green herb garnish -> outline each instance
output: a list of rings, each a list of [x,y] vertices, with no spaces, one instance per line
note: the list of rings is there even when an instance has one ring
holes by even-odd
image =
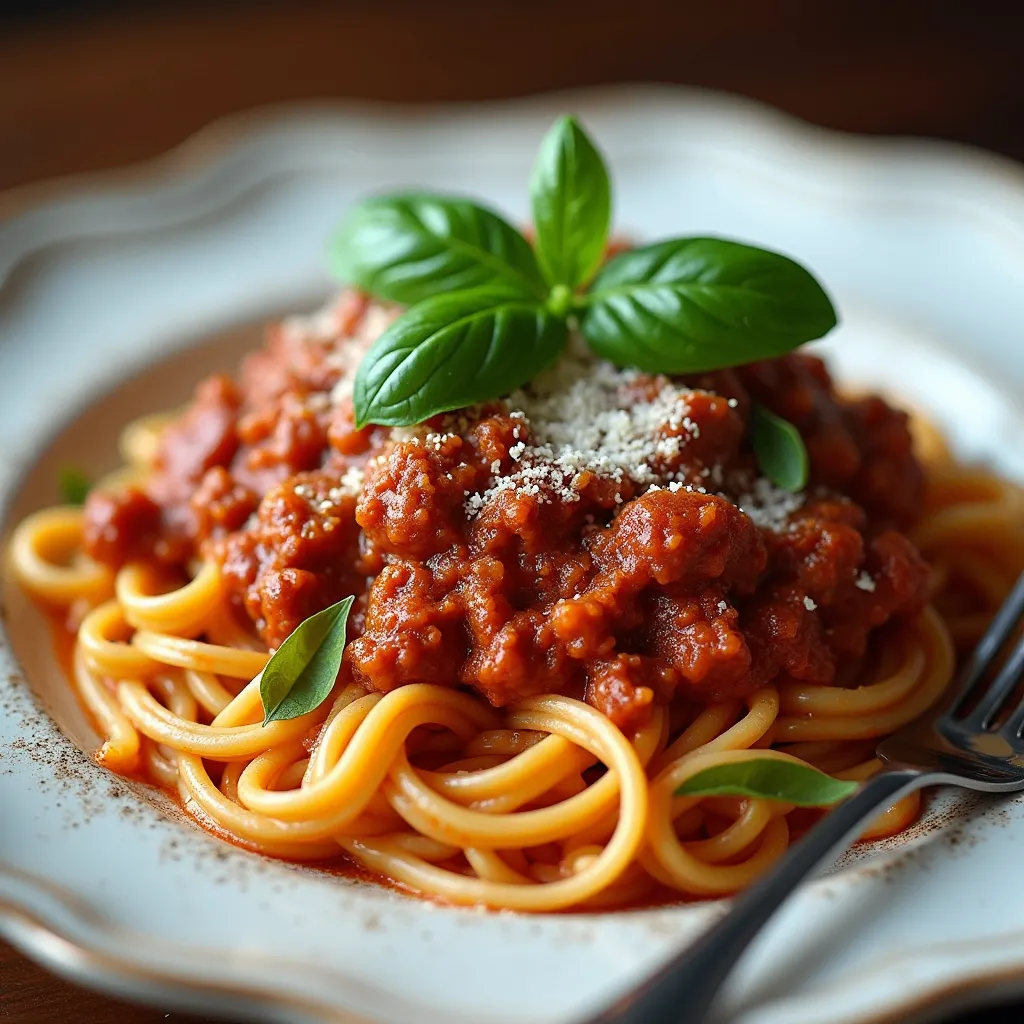
[[[92,487],[90,479],[78,468],[71,466],[65,466],[60,469],[58,480],[58,488],[63,504],[78,506],[83,505]]]
[[[759,466],[766,477],[779,487],[794,492],[799,491],[806,485],[809,469],[808,455],[800,434],[792,423],[776,415],[762,405],[755,403],[751,415],[751,429],[754,452]]]
[[[622,253],[605,266],[591,286],[579,326],[596,353],[620,365],[631,365],[652,373],[681,373],[706,371],[783,355],[805,342],[822,336],[834,327],[837,320],[829,300],[810,273],[784,256],[735,242],[708,238],[669,240]]]
[[[491,286],[436,296],[419,303],[387,330],[361,365],[354,384],[353,400],[356,408],[372,409],[372,423],[396,426],[417,423],[435,414],[479,402],[482,394],[492,398],[529,381],[560,354],[567,332],[565,321],[512,289]]]
[[[330,246],[331,268],[340,279],[354,283],[379,298],[407,305],[447,293],[502,284],[542,302],[548,291],[532,248],[523,236],[497,214],[470,201],[450,197],[411,193],[371,198],[356,207],[334,237]]]
[[[260,682],[260,693],[265,715],[263,724],[296,718],[317,708],[330,694],[340,670],[346,639],[347,620],[354,598],[350,596],[304,620],[284,641],[267,663]]]
[[[706,769],[690,777],[675,792],[676,796],[694,797],[701,796],[732,796],[765,799],[806,807],[830,806],[852,795],[858,789],[859,783],[836,779],[809,766],[775,758],[756,758],[733,762]]]
[[[561,285],[572,290],[586,283],[602,261],[611,223],[611,184],[603,159],[587,135],[572,117],[563,117],[543,139],[534,167],[530,187],[538,257],[548,283],[554,287]]]
[[[437,414],[497,398],[522,385],[558,357],[570,328],[577,328],[596,353],[621,366],[668,374],[701,372],[779,356],[828,333],[837,321],[829,298],[811,274],[788,257],[736,242],[711,238],[675,239],[624,252],[599,269],[607,245],[612,205],[608,172],[599,151],[572,116],[558,119],[541,144],[531,179],[531,196],[536,233],[535,248],[499,215],[466,199],[417,193],[372,198],[357,206],[331,241],[331,262],[337,276],[375,296],[411,306],[376,342],[358,368],[353,397],[356,424],[413,425]],[[794,429],[781,459],[777,442],[754,443],[759,460],[766,451],[776,457],[765,474],[784,487],[806,479],[806,452]]]

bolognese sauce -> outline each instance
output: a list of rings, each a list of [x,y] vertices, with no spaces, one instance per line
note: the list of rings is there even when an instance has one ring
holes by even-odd
[[[217,563],[233,603],[274,649],[305,619],[349,594],[357,596],[343,672],[371,690],[386,692],[417,681],[473,689],[496,707],[552,691],[586,700],[624,730],[641,727],[653,707],[677,698],[703,705],[748,695],[781,675],[819,685],[851,681],[873,630],[921,611],[929,572],[906,533],[921,511],[923,480],[904,415],[877,398],[842,399],[819,358],[800,354],[678,379],[618,369],[574,348],[526,389],[498,402],[436,417],[414,428],[354,427],[350,384],[360,356],[395,313],[350,290],[313,323],[284,322],[245,363],[237,380],[220,376],[201,382],[188,409],[163,432],[152,474],[140,487],[90,495],[85,512],[85,546],[89,556],[114,568],[143,555],[177,567],[200,555]],[[810,478],[805,492],[793,496],[758,475],[747,428],[754,400],[796,425],[809,452]]]

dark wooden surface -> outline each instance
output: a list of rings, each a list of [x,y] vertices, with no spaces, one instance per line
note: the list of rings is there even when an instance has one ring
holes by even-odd
[[[0,26],[0,188],[62,173],[119,165],[161,152],[218,115],[249,106],[308,97],[355,96],[404,101],[486,99],[562,87],[622,81],[681,82],[749,94],[818,123],[855,131],[929,134],[970,141],[1024,157],[1024,83],[1019,48],[1024,35],[1024,4],[961,0],[530,0],[502,3],[480,0],[236,3],[134,5],[112,14],[69,14]]]
[[[468,0],[346,2],[199,2],[117,4],[0,0],[0,190],[56,176],[114,167],[159,154],[218,116],[258,105],[306,98],[357,97],[407,102],[490,99],[558,88],[627,81],[675,82],[746,94],[823,125],[851,131],[928,135],[969,142],[1024,159],[1024,3],[978,0],[572,0],[521,0],[504,3]],[[0,1021],[76,1024],[179,1024],[193,1019],[160,1009],[142,1009],[74,988],[40,970],[0,942]],[[955,1024],[987,1024],[1024,1018],[1024,1004],[955,1019]]]

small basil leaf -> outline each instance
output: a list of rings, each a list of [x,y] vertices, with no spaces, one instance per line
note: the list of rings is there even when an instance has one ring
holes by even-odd
[[[419,193],[410,193],[372,198],[357,206],[331,240],[329,252],[333,272],[344,281],[359,286],[374,296],[410,306],[437,294],[499,283],[542,299],[547,291],[531,247],[520,233],[494,212],[467,200]]]
[[[92,487],[91,480],[79,469],[72,466],[63,466],[60,471],[58,481],[58,489],[63,503],[69,505],[83,505]]]
[[[604,266],[592,286],[580,327],[594,351],[616,363],[654,373],[701,372],[783,355],[804,343],[822,336],[836,325],[836,314],[828,297],[809,271],[784,256],[735,242],[708,238],[674,239],[623,253]]]
[[[260,693],[265,715],[263,724],[296,718],[317,708],[329,695],[337,678],[345,645],[347,620],[354,598],[350,596],[304,620],[284,641],[270,659],[261,678]]]
[[[530,185],[538,258],[550,285],[560,284],[575,288],[587,282],[601,262],[608,236],[611,214],[611,188],[605,163],[593,143],[574,118],[566,116],[559,119],[544,138],[535,162]]]
[[[564,344],[567,331],[565,322],[538,304],[505,289],[487,288],[438,296],[419,304],[397,319],[373,346],[361,362],[354,382],[353,401],[357,424],[406,425],[416,424],[434,415],[498,397],[524,384],[556,359]]]
[[[779,759],[757,758],[728,763],[703,770],[690,777],[675,792],[675,796],[733,796],[765,799],[807,807],[830,806],[852,795],[858,788],[859,783],[836,779],[809,766]]]
[[[792,423],[776,415],[759,403],[755,403],[752,409],[751,420],[752,444],[759,468],[770,481],[781,488],[794,492],[802,490],[807,482],[809,470],[808,454],[801,435]]]

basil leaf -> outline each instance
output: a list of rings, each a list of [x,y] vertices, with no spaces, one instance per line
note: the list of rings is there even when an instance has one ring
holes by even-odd
[[[608,173],[600,153],[574,118],[566,116],[559,119],[544,138],[535,162],[530,185],[538,258],[550,285],[561,284],[574,289],[589,280],[603,258],[611,217],[611,189]]]
[[[304,620],[284,641],[270,659],[261,678],[260,693],[265,715],[263,724],[296,718],[317,708],[330,694],[340,670],[346,639],[346,623],[354,598],[350,596]]]
[[[616,363],[654,373],[702,372],[782,355],[804,343],[822,336],[836,325],[836,315],[828,296],[809,272],[787,257],[735,242],[709,238],[674,239],[623,253],[609,262],[594,280],[581,323],[582,332],[597,353]]]
[[[84,503],[92,487],[91,480],[79,469],[72,466],[65,466],[60,469],[58,481],[58,488],[63,504],[79,506]]]
[[[372,198],[358,205],[331,240],[329,252],[333,272],[342,280],[358,286],[377,297],[409,306],[437,294],[499,283],[542,299],[547,291],[531,247],[521,234],[495,213],[468,200],[418,193],[410,193]]]
[[[807,807],[830,806],[852,795],[858,788],[859,783],[836,779],[811,767],[779,759],[758,758],[732,762],[706,769],[690,777],[675,792],[675,796],[734,796],[760,798]]]
[[[770,481],[781,488],[794,492],[802,490],[807,482],[809,470],[808,454],[801,435],[792,423],[776,415],[759,403],[755,403],[752,409],[751,420],[752,444],[759,468]]]
[[[402,316],[379,338],[361,362],[354,382],[353,399],[357,427],[370,423],[393,426],[416,424],[437,414],[498,397],[522,385],[555,360],[564,345],[567,331],[565,322],[538,304],[505,289],[487,288],[438,296],[420,303]]]

